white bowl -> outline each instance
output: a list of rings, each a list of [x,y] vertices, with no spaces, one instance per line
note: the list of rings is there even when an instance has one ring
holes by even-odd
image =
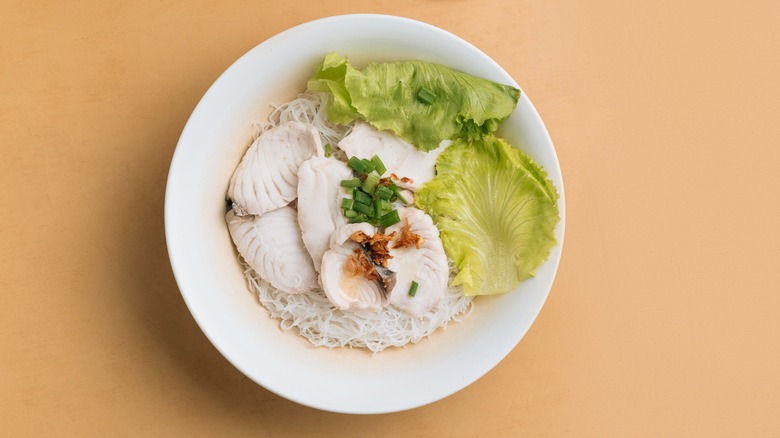
[[[210,341],[241,372],[270,391],[301,404],[328,411],[361,414],[391,412],[413,408],[441,399],[474,382],[502,360],[525,334],[540,311],[552,285],[560,258],[564,235],[565,205],[561,173],[553,145],[542,121],[524,92],[514,113],[503,124],[498,133],[542,163],[560,193],[559,205],[561,220],[555,232],[559,242],[535,278],[522,283],[516,291],[501,296],[476,298],[476,309],[466,321],[448,327],[416,345],[401,349],[389,349],[375,356],[360,350],[315,348],[291,331],[283,332],[247,288],[224,219],[226,191],[229,179],[251,139],[252,123],[267,116],[270,104],[288,101],[303,89],[316,64],[329,52],[336,51],[360,67],[371,61],[418,59],[435,62],[494,81],[516,85],[515,81],[497,64],[474,46],[439,28],[409,19],[380,15],[346,15],[322,19],[299,25],[266,40],[239,59],[218,78],[196,107],[181,135],[169,172],[165,204],[165,228],[170,259],[179,288],[193,316]]]

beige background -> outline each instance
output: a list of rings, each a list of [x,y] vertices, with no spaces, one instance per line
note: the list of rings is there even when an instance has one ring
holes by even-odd
[[[587,2],[430,0],[253,2],[1,2],[0,7],[0,365],[0,435],[75,436],[151,435],[238,436],[578,436],[780,436],[780,233],[778,229],[780,182],[780,8],[776,2],[676,1],[629,2],[613,0]],[[399,414],[359,417],[320,412],[281,399],[243,377],[208,342],[190,316],[178,292],[168,263],[163,228],[163,198],[168,165],[183,124],[206,89],[238,56],[275,33],[310,19],[350,12],[384,12],[423,20],[458,34],[484,50],[512,74],[536,104],[556,144],[566,182],[568,227],[561,268],[548,302],[527,336],[499,366],[465,390],[432,405]]]

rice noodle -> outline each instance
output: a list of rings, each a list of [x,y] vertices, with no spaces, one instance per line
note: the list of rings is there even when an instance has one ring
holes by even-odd
[[[276,289],[263,279],[239,256],[239,260],[243,267],[249,289],[256,294],[261,304],[268,310],[272,317],[280,320],[280,325],[283,330],[294,329],[314,346],[332,348],[341,347],[365,348],[377,353],[388,347],[402,347],[410,343],[416,344],[421,340],[430,336],[439,328],[445,328],[450,321],[459,322],[468,316],[473,309],[472,297],[465,296],[460,288],[449,288],[436,308],[425,312],[421,317],[415,318],[396,308],[387,306],[377,313],[340,311],[330,302],[322,291],[299,294],[289,294]],[[451,266],[451,278],[454,270]]]
[[[351,126],[336,125],[328,119],[325,110],[328,97],[326,93],[304,92],[291,101],[277,106],[272,105],[273,109],[266,122],[258,122],[254,124],[256,130],[253,136],[254,140],[263,132],[280,124],[292,121],[308,123],[315,127],[319,131],[323,144],[328,143],[335,147],[339,140],[349,133]]]
[[[445,328],[450,321],[459,322],[470,314],[473,309],[472,297],[465,296],[461,287],[448,288],[436,309],[426,311],[421,317],[415,318],[389,305],[375,313],[341,311],[332,304],[321,290],[300,294],[290,294],[280,291],[261,278],[239,254],[239,262],[243,266],[248,288],[257,295],[259,301],[269,312],[273,318],[280,320],[280,327],[284,330],[294,330],[313,345],[331,348],[341,347],[364,348],[376,353],[390,347],[402,347],[410,343],[414,344],[430,336],[439,328]],[[317,128],[324,143],[331,143],[335,156],[346,160],[344,153],[335,147],[339,140],[349,133],[351,127],[335,125],[325,115],[326,94],[306,92],[287,103],[274,107],[267,122],[255,123],[255,139],[266,130],[285,122],[294,121],[309,123]],[[450,262],[450,281],[456,272],[454,265]]]

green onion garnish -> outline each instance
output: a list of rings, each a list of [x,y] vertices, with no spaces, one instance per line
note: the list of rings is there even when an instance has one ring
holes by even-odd
[[[412,281],[411,284],[408,294],[408,295],[413,297],[417,294],[416,293],[418,287],[418,283],[416,281]]]
[[[348,160],[348,166],[354,170],[361,173],[366,173],[366,170],[363,161],[356,157],[353,157]]]
[[[360,186],[361,183],[359,178],[354,178],[346,180],[342,180],[340,184],[342,187],[353,188]]]
[[[371,160],[367,159],[362,159],[361,162],[364,168],[363,173],[367,173],[366,174],[370,173],[375,170],[376,166]]]
[[[378,156],[379,155],[375,155],[371,158],[371,162],[375,165],[375,169],[377,173],[381,176],[382,175],[386,172],[386,167]]]
[[[385,200],[389,200],[393,195],[393,191],[392,190],[385,186],[378,186],[374,192],[375,195],[381,199]]]
[[[367,218],[365,215],[361,214],[358,215],[350,219],[350,223],[357,223],[366,222]]]
[[[332,148],[330,144],[331,143],[326,143],[324,146],[325,157],[330,157],[332,154]]]
[[[405,205],[409,205],[405,198],[402,195],[400,191],[401,190],[398,186],[394,185],[393,185],[389,187],[394,193],[399,201]]]
[[[382,228],[387,228],[401,221],[397,210],[392,210],[392,211],[380,217],[379,224]]]
[[[352,189],[352,199],[344,198],[340,204],[345,216],[352,223],[366,222],[379,227],[387,228],[401,221],[398,212],[392,209],[392,203],[400,198],[403,203],[407,204],[400,195],[400,189],[391,181],[388,186],[380,184],[381,176],[388,171],[384,164],[377,154],[370,159],[361,159],[354,156],[348,160],[348,166],[356,172],[354,178],[341,181],[341,186]],[[430,90],[424,88],[419,91],[425,96],[427,91],[429,95],[435,97]],[[325,150],[333,153],[328,143]]]
[[[360,213],[362,213],[368,216],[373,216],[374,210],[371,205],[367,205],[360,203],[355,203],[353,206],[354,211],[356,211]]]
[[[430,105],[435,101],[436,96],[433,91],[425,87],[421,87],[417,94],[417,97],[419,101],[425,104]]]
[[[360,203],[366,205],[372,205],[373,203],[373,198],[369,195],[359,189],[355,189],[353,192],[353,198],[355,202],[356,203]]]
[[[373,193],[379,182],[380,178],[377,174],[372,174],[368,174],[362,185],[362,190],[371,195]]]

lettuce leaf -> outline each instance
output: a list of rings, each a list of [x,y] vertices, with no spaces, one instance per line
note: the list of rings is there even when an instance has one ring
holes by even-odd
[[[437,177],[423,185],[416,195],[416,204],[430,214],[440,231],[443,244],[448,256],[454,260],[459,271],[452,285],[463,284],[465,295],[487,295],[504,293],[512,290],[523,280],[533,276],[539,266],[547,260],[550,251],[557,243],[554,232],[559,216],[557,205],[558,193],[543,168],[521,151],[512,147],[504,140],[489,135],[472,142],[461,139],[456,141],[440,155],[437,161]]]
[[[356,118],[365,120],[380,130],[391,130],[397,135],[420,150],[427,151],[437,148],[442,140],[462,137],[472,140],[476,140],[496,130],[499,124],[513,112],[521,92],[516,88],[469,75],[437,64],[420,61],[409,61],[386,63],[373,63],[361,71],[351,66],[346,59],[332,53],[327,55],[308,85],[310,90],[330,92],[334,97],[328,101],[327,115],[336,123],[347,123]]]
[[[351,97],[345,86],[345,77],[348,70],[356,70],[347,62],[346,58],[341,58],[335,53],[331,53],[326,56],[321,64],[319,64],[313,77],[308,81],[307,86],[309,90],[317,92],[324,92],[331,93],[332,97],[329,100],[326,109],[326,113],[329,119],[335,123],[340,124],[347,124],[353,121],[360,116],[351,104]]]

